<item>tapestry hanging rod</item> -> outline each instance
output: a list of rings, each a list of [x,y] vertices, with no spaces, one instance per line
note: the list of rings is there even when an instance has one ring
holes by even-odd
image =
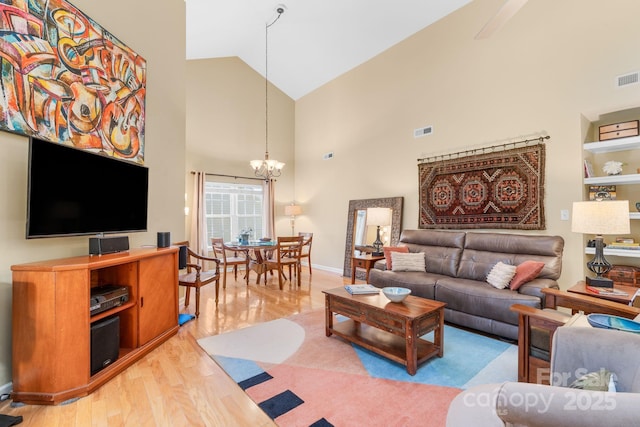
[[[224,177],[238,179],[243,179],[254,180],[263,181],[263,179],[262,178],[252,177],[240,176],[221,174],[211,173],[205,172],[205,175],[210,176]],[[191,171],[192,175],[196,173],[196,171]]]
[[[437,155],[418,159],[419,164],[426,163],[430,163],[438,161],[449,160],[473,155],[489,153],[502,150],[507,150],[509,147],[514,148],[520,144],[529,145],[529,143],[534,142],[540,144],[551,138],[548,135],[535,138],[520,140],[491,146],[483,147],[452,153]]]

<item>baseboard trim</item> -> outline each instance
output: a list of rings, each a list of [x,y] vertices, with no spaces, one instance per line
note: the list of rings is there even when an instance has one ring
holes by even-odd
[[[320,265],[312,264],[312,268],[325,271],[340,274],[342,277],[343,271],[344,270],[337,268],[324,266]],[[305,265],[304,262],[303,265]]]
[[[9,394],[11,393],[12,389],[12,382],[10,382],[1,386],[0,387],[0,395]]]

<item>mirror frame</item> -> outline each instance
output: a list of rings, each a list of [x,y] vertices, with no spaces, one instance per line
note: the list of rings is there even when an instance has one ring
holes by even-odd
[[[356,211],[369,208],[379,207],[392,209],[392,221],[390,233],[390,245],[394,246],[398,244],[402,227],[402,219],[403,197],[391,197],[386,198],[354,200],[350,200],[349,203],[345,250],[343,275],[346,277],[351,277],[351,262],[354,251],[354,224]],[[356,270],[356,279],[365,280],[365,271]]]

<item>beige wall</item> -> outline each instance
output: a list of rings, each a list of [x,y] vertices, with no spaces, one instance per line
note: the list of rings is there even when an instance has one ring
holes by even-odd
[[[296,223],[296,230],[314,232],[313,264],[341,273],[349,200],[400,196],[404,197],[403,229],[417,228],[418,208],[417,158],[459,151],[546,133],[552,137],[547,143],[545,203],[547,229],[530,233],[562,235],[566,243],[561,285],[564,289],[584,277],[583,236],[570,232],[570,221],[560,221],[560,210],[571,210],[572,202],[583,198],[581,146],[600,114],[640,106],[640,84],[622,89],[614,88],[614,77],[640,69],[640,57],[636,54],[640,31],[636,18],[640,13],[640,3],[628,0],[604,2],[597,0],[540,0],[527,3],[504,28],[487,40],[474,40],[475,35],[502,4],[503,0],[476,1],[295,102],[287,99],[277,108],[282,119],[276,119],[282,136],[270,138],[272,156],[288,163],[282,178],[278,182],[278,215],[282,215],[282,206],[295,198],[305,210]],[[262,155],[263,79],[237,58],[188,61],[188,168],[218,173],[247,175],[246,160]],[[414,140],[413,129],[433,124],[434,134]],[[622,191],[631,201],[640,200],[640,193],[631,187]],[[288,220],[279,216],[278,231],[287,233]],[[610,259],[613,263],[634,264],[627,259]],[[332,160],[321,159],[326,152],[335,152]],[[295,174],[291,166],[295,153]],[[295,138],[295,151],[289,151]]]
[[[253,172],[249,165],[250,160],[263,159],[265,151],[265,79],[237,57],[229,58],[195,60],[187,61],[187,168],[187,172],[195,171],[244,177],[254,177]],[[293,201],[295,168],[294,161],[294,101],[270,83],[268,104],[269,118],[269,156],[286,164],[275,185],[276,213],[276,235],[290,235],[289,219],[284,216],[284,206]],[[187,206],[191,206],[192,175],[187,173]],[[189,215],[185,225],[188,229],[191,219]]]
[[[182,209],[184,191],[185,135],[185,6],[183,0],[169,0],[161,4],[146,0],[134,2],[121,0],[98,2],[86,0],[74,0],[73,4],[147,60],[146,133],[145,163],[150,169],[149,215],[148,232],[130,234],[130,246],[135,247],[145,244],[156,244],[156,231],[170,231],[175,238],[182,238],[184,217]],[[11,265],[16,264],[88,253],[88,237],[77,237],[25,240],[28,138],[0,131],[0,244],[0,388],[11,381]],[[97,177],[82,177],[89,180]]]
[[[640,69],[640,57],[638,53],[640,2],[625,0],[602,1],[594,0],[540,0],[528,2],[502,30],[485,40],[474,40],[475,35],[504,1],[475,1],[442,20],[296,102],[296,197],[306,208],[307,215],[299,219],[300,227],[314,231],[314,263],[341,269],[349,199],[404,196],[403,229],[418,228],[418,194],[417,159],[428,155],[458,151],[541,132],[548,133],[546,165],[546,230],[537,233],[561,235],[566,243],[561,287],[568,287],[583,277],[582,236],[571,232],[570,221],[560,221],[560,210],[571,209],[571,202],[583,198],[581,151],[584,118],[597,119],[598,114],[640,105],[640,84],[620,90],[614,87],[614,77]],[[414,140],[413,130],[427,125],[434,125],[434,134]],[[335,152],[334,160],[322,161],[322,153]]]

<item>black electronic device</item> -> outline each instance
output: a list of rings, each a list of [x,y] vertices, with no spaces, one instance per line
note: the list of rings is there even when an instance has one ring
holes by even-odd
[[[179,249],[179,264],[178,269],[183,269],[187,268],[188,258],[188,250],[187,246],[180,246]]]
[[[171,241],[170,232],[158,232],[157,235],[157,247],[160,248],[165,248],[170,246],[171,244],[170,239]]]
[[[91,288],[90,307],[90,315],[94,315],[115,307],[119,306],[129,301],[129,289],[127,286],[111,285],[104,285],[102,286]]]
[[[89,253],[92,255],[100,255],[125,251],[129,250],[129,241],[127,236],[112,236],[108,237],[93,237],[89,239]]]
[[[120,339],[120,318],[117,316],[113,316],[91,324],[91,375],[95,374],[117,360],[119,355]]]
[[[147,230],[148,168],[135,163],[31,137],[29,153],[26,238],[35,238],[143,231]]]

